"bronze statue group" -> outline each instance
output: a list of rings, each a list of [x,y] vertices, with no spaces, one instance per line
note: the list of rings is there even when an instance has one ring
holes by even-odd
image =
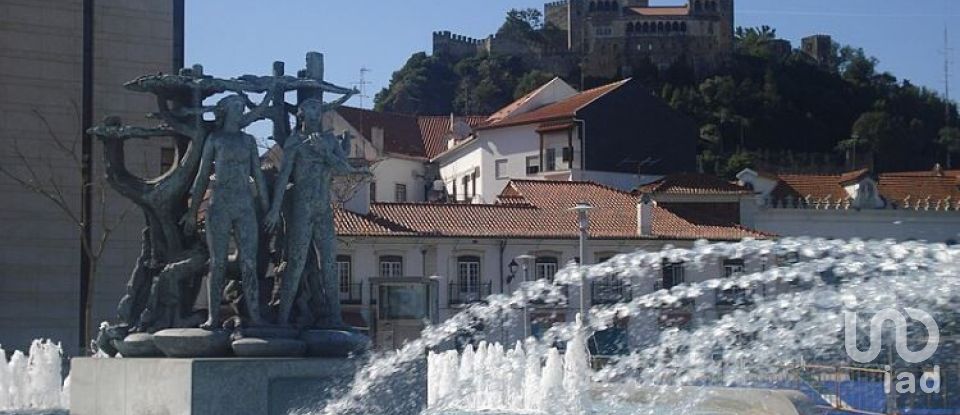
[[[323,82],[323,62],[320,53],[307,54],[307,68],[294,77],[283,75],[283,63],[275,63],[273,76],[220,79],[204,75],[200,66],[183,70],[177,75],[147,75],[125,85],[129,89],[156,95],[159,111],[150,116],[161,121],[157,128],[124,127],[118,119],[110,118],[89,132],[103,141],[107,178],[116,190],[142,208],[147,226],[143,233],[142,250],[118,309],[120,324],[103,326],[96,346],[108,353],[151,354],[133,345],[138,341],[169,329],[197,329],[217,333],[243,330],[261,337],[310,329],[347,330],[340,313],[339,282],[335,272],[336,236],[330,192],[335,175],[368,174],[363,168],[354,168],[349,162],[350,137],[324,130],[324,114],[349,100],[357,91]],[[131,139],[151,139],[171,136],[177,148],[177,163],[159,178],[145,179],[130,173],[124,163],[124,143]],[[278,171],[264,174],[256,138],[243,131],[249,124],[265,119],[274,122],[272,140],[283,151]],[[340,99],[325,105],[323,92],[343,95]],[[205,313],[197,301],[204,289],[207,295]],[[257,106],[247,97],[251,93],[264,95]],[[286,103],[287,93],[296,92],[297,104]],[[203,106],[204,100],[219,98],[214,107]],[[290,126],[290,116],[295,115],[295,126]],[[225,319],[222,309],[232,310]],[[212,112],[212,121],[203,116]]]

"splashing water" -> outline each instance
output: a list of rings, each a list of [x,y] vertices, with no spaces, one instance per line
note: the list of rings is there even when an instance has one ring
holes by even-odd
[[[584,413],[588,400],[586,395],[589,378],[589,356],[584,331],[578,329],[566,346],[566,352],[562,357],[558,348],[552,347],[546,352],[546,359],[542,363],[534,341],[527,342],[531,350],[529,354],[519,340],[514,348],[505,351],[501,344],[481,342],[475,351],[471,345],[461,354],[453,349],[442,353],[431,352],[428,357],[428,407],[433,411],[513,411],[580,414]],[[578,315],[578,325],[582,324]]]
[[[793,369],[817,361],[850,363],[844,353],[843,312],[873,314],[883,309],[920,308],[940,322],[953,321],[960,302],[960,249],[940,244],[881,241],[847,241],[801,238],[769,241],[711,244],[699,242],[689,249],[670,249],[621,255],[605,263],[579,269],[571,266],[556,274],[556,285],[543,280],[527,283],[511,295],[495,295],[436,326],[425,328],[420,338],[395,351],[378,353],[358,372],[351,387],[314,414],[387,413],[372,397],[374,391],[432,350],[440,350],[454,335],[479,327],[502,327],[514,312],[536,299],[552,301],[564,293],[559,285],[577,285],[582,271],[591,279],[615,277],[634,287],[650,287],[662,277],[661,264],[680,262],[701,268],[727,258],[774,265],[761,271],[720,279],[708,279],[636,296],[627,303],[591,306],[585,327],[572,323],[557,324],[538,339],[506,350],[499,344],[485,343],[460,355],[450,351],[430,354],[428,397],[430,407],[471,411],[530,412],[568,414],[593,413],[688,413],[700,411],[709,394],[706,385],[765,387],[783,380]],[[581,357],[578,342],[624,318],[642,320],[663,309],[720,290],[753,289],[749,304],[720,318],[698,321],[686,329],[668,328],[594,373],[588,369],[585,349]],[[551,346],[559,341],[573,345],[564,357]],[[793,256],[796,262],[776,264],[775,258]],[[870,319],[860,319],[860,329],[866,331]],[[956,358],[955,353],[940,353],[936,358]],[[571,399],[566,391],[580,391]],[[559,408],[548,406],[562,401]]]
[[[0,410],[39,410],[62,409],[69,406],[69,377],[64,381],[62,374],[62,350],[60,344],[49,341],[34,340],[30,346],[29,357],[19,350],[14,352],[8,363],[6,359],[6,352],[0,347]]]

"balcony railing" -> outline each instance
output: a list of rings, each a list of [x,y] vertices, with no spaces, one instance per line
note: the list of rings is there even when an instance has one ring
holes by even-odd
[[[467,305],[481,302],[492,293],[492,283],[488,282],[487,283],[469,284],[456,284],[454,283],[448,284],[448,305]]]
[[[359,283],[342,285],[341,283],[339,296],[341,304],[362,304],[363,283]]]
[[[632,287],[624,282],[609,282],[599,281],[593,283],[591,287],[591,296],[593,304],[615,304],[624,302],[628,302],[632,300]]]

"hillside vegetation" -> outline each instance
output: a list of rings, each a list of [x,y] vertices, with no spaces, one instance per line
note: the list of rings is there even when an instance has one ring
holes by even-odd
[[[940,162],[948,167],[960,151],[960,130],[947,124],[958,117],[955,103],[949,105],[935,92],[877,70],[878,61],[856,47],[834,45],[833,62],[822,66],[797,50],[783,56],[774,52],[775,30],[769,27],[737,29],[735,52],[727,64],[708,77],[697,78],[683,62],[660,72],[652,64],[636,70],[630,75],[647,86],[677,110],[689,115],[701,130],[700,170],[728,177],[747,166],[771,170],[837,171],[856,166],[871,166],[878,171],[921,170]],[[551,79],[555,75],[526,64],[520,57],[482,54],[457,61],[420,52],[412,55],[404,67],[394,73],[390,85],[376,96],[377,110],[423,114],[489,114]],[[517,36],[533,41],[548,37],[553,28],[544,28],[538,10],[512,10],[497,35]],[[587,79],[585,87],[595,86],[615,79]],[[579,74],[563,74],[572,85],[580,84]]]

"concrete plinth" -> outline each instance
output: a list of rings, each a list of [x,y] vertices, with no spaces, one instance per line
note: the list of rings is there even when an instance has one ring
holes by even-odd
[[[225,415],[248,414],[285,415],[295,409],[316,408],[333,397],[334,390],[347,386],[354,378],[357,362],[349,359],[247,358],[222,358],[180,359],[166,358],[120,359],[77,358],[72,360],[70,415]],[[405,374],[414,378],[405,379],[410,386],[405,399],[423,395],[423,403],[416,406],[425,407],[425,378],[422,370],[414,370]]]

